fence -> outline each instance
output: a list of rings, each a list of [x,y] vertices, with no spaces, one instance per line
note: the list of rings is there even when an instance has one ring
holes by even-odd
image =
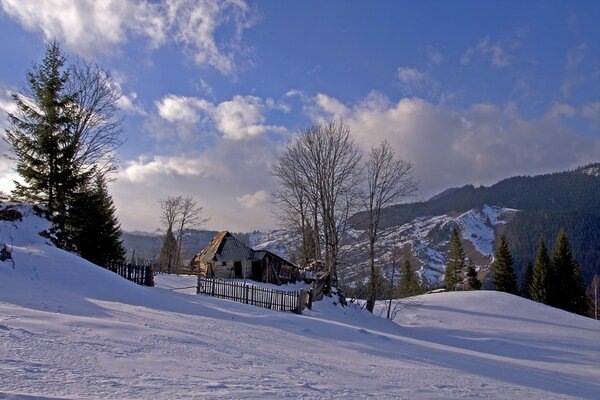
[[[250,285],[246,285],[244,282],[229,281],[221,279],[198,277],[197,293],[204,294],[219,298],[231,300],[264,308],[281,311],[292,311],[299,314],[306,308],[311,308],[311,293],[304,290],[284,291]]]
[[[131,281],[140,285],[149,286],[154,286],[153,274],[152,267],[148,265],[144,266],[140,265],[135,265],[119,262],[110,262],[104,267],[107,269]]]

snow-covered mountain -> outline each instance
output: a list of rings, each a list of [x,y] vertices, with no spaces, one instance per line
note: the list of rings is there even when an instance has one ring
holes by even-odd
[[[485,291],[430,294],[392,302],[393,321],[376,316],[386,313],[386,303],[378,303],[375,316],[358,307],[341,307],[328,297],[300,316],[193,294],[175,292],[172,283],[153,288],[138,286],[106,270],[51,245],[37,233],[49,225],[29,208],[19,205],[19,220],[0,220],[0,242],[11,242],[15,268],[8,262],[0,262],[0,398],[7,399],[298,399],[346,399],[351,398],[406,399],[461,398],[511,399],[520,398],[545,399],[596,398],[600,390],[600,342],[599,322],[503,293]]]
[[[518,210],[485,205],[480,209],[473,209],[460,214],[453,213],[428,217],[418,217],[401,225],[386,229],[383,236],[378,243],[378,265],[383,266],[385,273],[389,275],[395,258],[404,259],[408,257],[424,282],[434,286],[442,282],[445,269],[445,257],[451,232],[454,227],[460,232],[467,254],[480,270],[486,271],[492,261],[497,232]],[[366,232],[363,230],[351,229],[345,239],[342,248],[342,259],[339,275],[344,284],[351,285],[362,278],[367,268],[368,258],[368,242]],[[290,258],[290,249],[298,248],[298,239],[282,231],[271,231],[263,233],[253,233],[251,242],[253,246],[270,250]]]

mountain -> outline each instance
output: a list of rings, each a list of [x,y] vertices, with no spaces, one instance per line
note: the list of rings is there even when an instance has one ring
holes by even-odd
[[[15,264],[0,261],[0,399],[287,399],[436,398],[537,399],[596,398],[599,391],[600,326],[599,322],[504,293],[485,291],[430,294],[392,302],[392,321],[378,316],[385,315],[387,302],[378,302],[375,316],[357,306],[341,307],[328,297],[300,315],[280,312],[200,295],[177,292],[161,284],[162,276],[157,276],[158,287],[142,287],[50,244],[37,233],[51,225],[26,206],[18,206],[19,220],[0,220],[0,243],[10,243]]]
[[[505,179],[493,185],[476,187],[472,185],[448,189],[426,201],[392,206],[382,210],[382,227],[387,235],[379,242],[378,263],[386,276],[391,277],[393,266],[408,258],[423,280],[431,286],[442,285],[446,253],[451,230],[456,227],[459,231],[468,257],[475,263],[481,278],[485,278],[492,262],[496,239],[501,232],[506,233],[518,274],[522,275],[527,263],[534,260],[536,247],[541,236],[551,250],[560,228],[565,229],[574,254],[582,269],[586,282],[590,282],[594,273],[600,273],[600,214],[600,163],[584,166],[575,170],[535,176],[519,176]],[[359,212],[351,217],[349,222],[352,227],[343,241],[339,271],[340,280],[346,287],[358,287],[366,282],[367,242],[365,227],[365,214]],[[267,249],[293,261],[298,248],[299,239],[281,229],[265,232],[241,233],[235,235],[254,248]],[[161,249],[162,237],[125,233],[123,237],[127,250],[136,249],[136,255],[146,254],[149,259]],[[191,230],[185,234],[184,247],[187,258],[199,252],[218,232]]]
[[[580,265],[586,281],[590,281],[594,273],[600,273],[600,168],[600,164],[592,164],[570,171],[534,176],[519,176],[506,179],[490,186],[475,187],[471,185],[446,190],[426,201],[392,206],[382,210],[381,224],[387,235],[379,243],[379,262],[386,276],[390,277],[395,257],[398,264],[407,257],[418,271],[423,281],[434,286],[440,284],[445,268],[444,260],[451,231],[455,226],[460,232],[467,255],[476,265],[482,278],[486,276],[491,264],[497,236],[504,231],[507,237],[519,276],[529,261],[534,261],[536,247],[541,236],[551,249],[560,229],[565,229],[574,254]],[[344,257],[339,268],[340,279],[345,285],[356,287],[364,283],[367,263],[367,241],[365,229],[365,213],[358,213],[349,218],[352,229],[344,240],[342,251]],[[280,250],[288,243],[293,242],[282,233],[271,233],[256,238],[254,243]]]
[[[142,260],[154,260],[160,252],[164,236],[162,233],[148,233],[136,231],[137,232],[123,232],[122,238],[124,247],[127,251],[127,259],[131,258],[135,250],[135,258]],[[218,232],[216,231],[189,229],[184,232],[182,244],[182,251],[184,263],[186,263],[212,240]]]

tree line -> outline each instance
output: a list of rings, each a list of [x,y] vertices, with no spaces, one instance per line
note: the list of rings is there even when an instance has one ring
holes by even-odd
[[[499,239],[491,269],[491,280],[495,290],[522,296],[544,304],[582,315],[588,313],[592,299],[586,294],[586,288],[579,265],[573,256],[565,231],[560,229],[551,257],[549,254],[543,238],[539,241],[534,263],[528,263],[520,289],[517,282],[517,275],[514,268],[514,262],[506,237],[503,233]],[[468,262],[462,247],[457,230],[454,228],[451,235],[445,274],[445,282],[447,290],[480,289],[481,285],[473,264]]]
[[[121,143],[121,120],[118,114],[117,102],[119,95],[107,72],[95,63],[78,60],[70,63],[57,42],[53,41],[47,46],[43,60],[31,68],[26,74],[25,87],[20,91],[11,95],[16,105],[16,112],[8,114],[9,127],[5,131],[5,140],[11,148],[19,179],[15,180],[11,200],[43,205],[46,213],[53,223],[51,231],[45,234],[59,247],[72,251],[97,264],[103,264],[112,260],[123,261],[125,253],[120,237],[121,229],[115,214],[115,207],[107,189],[107,183],[111,173],[117,170],[117,150]]]

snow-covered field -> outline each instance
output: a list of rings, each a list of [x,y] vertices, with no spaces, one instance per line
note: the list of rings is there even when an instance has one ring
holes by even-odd
[[[600,323],[509,295],[492,292],[437,293],[400,301],[393,322],[354,308],[342,308],[329,298],[300,316],[169,290],[178,287],[180,281],[162,282],[158,288],[140,287],[96,266],[46,244],[34,233],[44,223],[32,216],[19,225],[0,221],[0,241],[14,240],[15,270],[10,263],[0,261],[0,399],[152,399],[221,398],[250,399],[311,398],[437,399],[458,398],[487,399],[517,399],[600,398]]]

